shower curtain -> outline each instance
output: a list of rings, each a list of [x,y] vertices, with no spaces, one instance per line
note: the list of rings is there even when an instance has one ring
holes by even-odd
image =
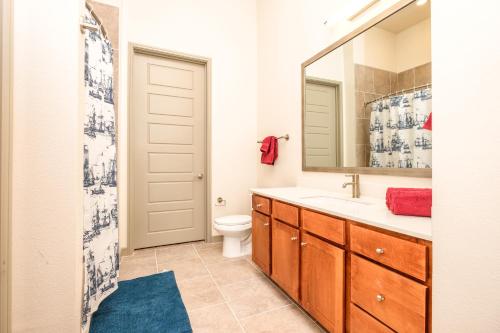
[[[370,120],[370,167],[393,168],[432,168],[432,138],[431,131],[422,128],[431,113],[432,95],[430,87],[413,92],[396,95],[373,102]]]
[[[118,228],[117,183],[115,115],[113,96],[113,50],[110,42],[103,34],[101,30],[93,31],[85,29],[85,70],[84,74],[85,96],[84,138],[83,147],[84,160],[83,169],[84,212],[83,237],[84,283],[82,307],[82,332],[88,331],[90,320],[93,312],[97,310],[100,302],[117,288],[119,263]],[[87,9],[85,15],[86,22],[94,25],[98,25],[91,12]]]

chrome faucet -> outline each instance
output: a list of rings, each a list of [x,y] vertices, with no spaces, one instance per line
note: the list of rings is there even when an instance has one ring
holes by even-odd
[[[344,188],[345,188],[349,185],[353,186],[352,187],[352,198],[359,198],[360,196],[359,177],[359,175],[357,174],[349,174],[351,175],[346,175],[346,177],[352,177],[352,182],[345,183],[341,186]]]

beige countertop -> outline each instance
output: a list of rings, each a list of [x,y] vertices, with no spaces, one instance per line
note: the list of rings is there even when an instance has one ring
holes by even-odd
[[[362,197],[358,199],[354,199],[344,194],[316,189],[297,187],[284,187],[280,188],[256,188],[250,189],[250,192],[267,197],[328,214],[348,219],[392,231],[427,240],[432,240],[432,218],[395,215],[388,210],[385,204],[385,200],[367,197]]]

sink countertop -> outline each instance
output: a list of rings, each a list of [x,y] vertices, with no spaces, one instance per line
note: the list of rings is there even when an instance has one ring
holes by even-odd
[[[346,194],[327,191],[316,189],[297,187],[284,187],[280,188],[251,188],[250,192],[267,197],[328,214],[348,219],[384,229],[419,238],[432,241],[432,227],[431,218],[395,215],[386,208],[385,200],[367,197],[362,197],[358,199],[353,199]]]

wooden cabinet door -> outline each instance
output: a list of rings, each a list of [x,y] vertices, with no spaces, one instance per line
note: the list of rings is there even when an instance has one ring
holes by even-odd
[[[299,252],[300,248],[299,241],[299,230],[273,219],[272,224],[272,269],[271,276],[273,280],[295,300],[298,301],[299,297]]]
[[[270,248],[271,234],[270,217],[260,213],[256,211],[252,211],[252,259],[256,265],[260,267],[265,274],[269,275],[271,267],[270,262]]]
[[[344,328],[344,279],[345,251],[339,248],[308,234],[303,233],[301,247],[301,305],[330,332],[341,333]]]

